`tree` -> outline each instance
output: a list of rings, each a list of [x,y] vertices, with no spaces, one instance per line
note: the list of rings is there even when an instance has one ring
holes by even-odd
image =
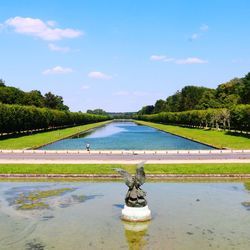
[[[209,89],[204,87],[190,86],[185,86],[181,91],[180,110],[178,111],[182,111],[195,109],[196,106],[199,102],[203,95],[203,93]]]
[[[217,108],[221,107],[221,103],[217,100],[216,95],[216,90],[212,89],[207,89],[209,90],[204,91],[198,103],[195,107],[195,109],[204,109],[213,108]]]
[[[49,92],[43,96],[40,91],[36,90],[33,90],[29,92],[25,92],[17,88],[9,86],[6,86],[4,81],[0,78],[0,103],[9,104],[14,104],[27,105],[39,107],[45,107],[62,110],[68,111],[70,109],[65,105],[63,103],[63,98],[60,96],[55,95],[50,92]]]
[[[0,86],[0,101],[1,103],[10,104],[23,104],[24,100],[25,92],[24,92],[17,88],[13,87],[2,86],[1,88]]]
[[[166,102],[165,107],[166,111],[176,112],[180,111],[181,94],[178,90],[174,95],[170,96],[166,99]]]
[[[250,71],[245,77],[244,79],[243,77],[243,83],[244,87],[242,89],[241,93],[241,97],[242,103],[247,104],[249,104],[250,102]]]
[[[0,79],[0,87],[5,87],[5,83],[3,79]]]
[[[98,109],[91,110],[87,110],[87,113],[91,114],[106,115],[107,115],[107,112],[102,109],[98,108]]]
[[[219,85],[216,90],[216,99],[221,103],[221,107],[230,107],[234,105],[238,104],[241,102],[241,98],[240,93],[244,87],[244,86],[243,82],[241,78],[235,78],[231,80],[230,81]]]
[[[157,100],[154,106],[154,113],[159,113],[165,111],[165,104],[166,104],[164,100],[160,99],[161,100]]]
[[[37,90],[33,90],[31,91],[26,93],[24,99],[24,104],[27,105],[32,105],[38,107],[44,107],[45,105],[45,99],[41,93],[41,92]]]
[[[44,99],[45,107],[53,109],[64,110],[66,111],[69,110],[68,106],[67,106],[63,104],[63,98],[60,96],[55,95],[50,92],[49,92],[44,95]]]
[[[152,105],[147,105],[149,106],[145,106],[137,113],[141,115],[148,114],[152,114],[154,111],[154,106]]]

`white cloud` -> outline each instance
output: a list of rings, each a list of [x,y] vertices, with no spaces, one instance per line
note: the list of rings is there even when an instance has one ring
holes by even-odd
[[[154,61],[168,62],[172,62],[176,64],[203,64],[208,62],[206,61],[196,57],[189,57],[185,59],[181,59],[169,58],[165,57],[167,56],[161,55],[153,55],[155,56],[151,56],[150,59]]]
[[[101,72],[95,71],[91,71],[93,72],[89,72],[88,77],[90,78],[102,80],[108,80],[112,79],[112,76],[106,74]]]
[[[51,51],[62,52],[64,52],[65,53],[70,51],[70,48],[68,47],[61,47],[54,44],[50,43],[48,46]]]
[[[44,75],[53,74],[66,74],[71,73],[74,71],[70,68],[64,68],[60,66],[55,66],[54,68],[48,69],[44,71],[43,72]]]
[[[190,58],[183,59],[179,59],[174,62],[177,64],[203,64],[208,62],[199,58],[193,57],[188,57]]]
[[[153,61],[161,61],[165,59],[167,57],[164,55],[153,55],[149,58]]]
[[[12,27],[16,33],[28,35],[40,38],[44,40],[51,41],[60,40],[64,38],[75,38],[80,36],[84,33],[80,31],[68,28],[64,29],[56,28],[56,23],[53,21],[43,22],[42,20],[28,17],[25,18],[23,17],[16,16],[5,21],[5,25],[8,27]]]
[[[190,37],[190,40],[193,40],[191,41],[195,40],[199,38],[199,34],[195,33],[191,35],[193,36]]]
[[[204,32],[207,31],[208,31],[209,27],[208,25],[204,24],[202,26],[201,24],[200,30]]]
[[[82,85],[81,88],[82,90],[86,90],[90,88],[90,86],[86,85]]]
[[[150,60],[155,61],[157,61],[170,62],[174,60],[174,58],[168,58],[167,56],[163,55],[152,55],[150,58]]]
[[[46,22],[49,26],[54,27],[58,24],[54,21],[52,20],[50,20]]]

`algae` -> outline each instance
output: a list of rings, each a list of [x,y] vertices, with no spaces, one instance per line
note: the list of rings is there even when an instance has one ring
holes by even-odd
[[[245,207],[250,209],[250,201],[246,201],[244,202],[240,203]]]
[[[249,191],[250,191],[250,182],[245,182],[244,185],[245,189]]]
[[[35,190],[30,192],[26,194],[23,193],[19,194],[19,195],[15,201],[15,205],[17,206],[17,209],[23,210],[42,209],[48,209],[50,204],[46,203],[46,198],[50,198],[51,197],[65,194],[66,192],[74,190],[73,188],[60,188],[60,189],[40,190]]]

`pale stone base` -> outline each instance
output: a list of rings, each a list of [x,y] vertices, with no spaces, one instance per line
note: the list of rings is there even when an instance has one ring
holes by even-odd
[[[128,221],[123,220],[123,224],[126,231],[130,231],[137,232],[146,231],[148,229],[150,222],[151,221],[140,222],[142,221],[138,222],[134,222]]]
[[[124,208],[123,210],[122,208],[122,214],[121,218],[124,220],[129,221],[135,221],[133,222],[140,221],[147,221],[151,219],[151,212],[148,206],[142,207],[129,207],[125,205]]]

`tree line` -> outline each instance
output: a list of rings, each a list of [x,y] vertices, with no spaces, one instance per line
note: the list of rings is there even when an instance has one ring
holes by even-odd
[[[41,129],[45,130],[47,129],[65,126],[72,126],[85,124],[104,121],[110,119],[110,117],[106,115],[100,115],[90,114],[79,112],[72,112],[60,110],[51,109],[47,108],[39,108],[32,106],[25,106],[14,104],[0,104],[0,134],[9,133],[25,131]]]
[[[144,106],[138,113],[139,115],[148,114],[156,114],[162,112],[178,112],[190,110],[205,110],[209,108],[215,109],[216,108],[226,108],[231,109],[233,106],[241,104],[250,104],[250,71],[245,77],[239,78],[235,78],[225,83],[221,84],[215,89],[203,87],[195,86],[186,86],[179,91],[163,100],[162,99],[155,101],[157,102],[153,105]]]
[[[43,108],[43,107],[48,108],[67,111],[69,110],[69,107],[65,105],[62,97],[49,92],[42,95],[40,91],[36,90],[33,90],[29,92],[26,92],[14,87],[10,86],[6,86],[5,82],[1,79],[0,80],[0,103],[7,104],[13,104],[33,106]]]
[[[224,129],[246,131],[250,132],[250,103],[245,105],[235,105],[229,108],[222,108],[202,110],[193,110],[178,112],[163,112],[156,114],[147,115],[137,114],[134,118],[136,119],[153,122],[167,124],[189,126],[193,127],[210,128],[220,128]]]

